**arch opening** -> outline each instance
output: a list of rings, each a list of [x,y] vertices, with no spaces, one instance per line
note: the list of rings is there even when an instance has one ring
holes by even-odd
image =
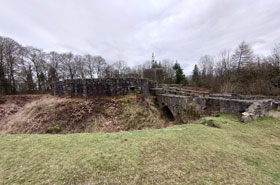
[[[163,112],[165,117],[169,119],[170,121],[174,121],[175,119],[174,115],[173,114],[169,108],[167,107],[169,106],[164,106],[162,109]]]
[[[131,92],[135,92],[135,87],[134,86],[130,86],[129,88]]]

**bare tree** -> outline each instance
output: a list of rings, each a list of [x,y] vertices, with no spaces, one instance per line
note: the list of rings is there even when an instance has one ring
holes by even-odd
[[[104,78],[113,78],[114,76],[114,68],[110,65],[108,63],[104,69]]]
[[[95,56],[94,58],[94,62],[96,65],[96,69],[97,77],[99,78],[103,78],[104,76],[104,71],[106,66],[106,62],[105,59],[100,56]]]
[[[280,43],[278,44],[273,48],[272,55],[270,58],[270,61],[274,67],[275,66],[279,71],[280,69]]]
[[[215,79],[213,86],[213,89],[217,91],[227,92],[231,92],[232,90],[232,85],[231,81],[233,72],[235,69],[235,65],[232,59],[232,54],[230,50],[224,50],[217,56],[215,60],[216,60],[214,71]]]
[[[174,62],[168,59],[164,59],[166,60],[163,60],[161,65],[163,69],[163,74],[164,82],[167,83],[174,83],[175,81],[175,70],[173,69],[174,63]]]
[[[34,70],[36,74],[38,89],[40,91],[42,91],[42,86],[44,86],[44,90],[45,90],[46,72],[46,63],[45,59],[46,55],[42,50],[32,47],[28,47],[26,48],[28,51],[28,57],[31,62],[33,65]]]
[[[252,49],[251,48],[244,40],[237,48],[232,56],[232,59],[236,64],[238,72],[242,66],[243,67],[247,65],[251,62],[252,62],[254,58]]]
[[[2,37],[0,37],[0,94],[4,94],[8,92],[9,85],[8,80],[6,77],[6,69],[7,65],[6,67],[5,56],[5,48],[6,38]]]
[[[74,58],[74,63],[76,64],[77,68],[77,77],[84,79],[85,79],[85,62],[83,57],[79,55],[76,55]]]
[[[96,62],[94,57],[93,56],[88,54],[89,55],[85,55],[84,58],[85,66],[85,70],[87,74],[92,79],[94,78],[96,71],[96,65],[95,61]]]
[[[36,84],[34,82],[33,64],[29,59],[29,52],[27,48],[23,47],[21,47],[20,54],[20,58],[17,65],[18,66],[18,70],[17,74],[18,78],[18,87],[20,91],[25,92],[31,93],[36,88]]]
[[[114,67],[115,71],[115,76],[116,78],[120,78],[126,76],[124,75],[129,73],[129,68],[128,70],[127,64],[126,62],[122,60],[119,60],[115,62],[115,64],[114,62],[112,66]]]
[[[208,88],[212,87],[212,83],[214,82],[214,57],[213,57],[209,55],[205,55],[201,57],[198,63],[199,68],[201,72],[201,85]]]
[[[138,78],[143,78],[143,67],[141,64],[134,67],[134,68]]]
[[[214,71],[214,57],[213,57],[209,55],[205,55],[201,57],[198,64],[201,71],[205,71],[205,73],[208,77],[208,75],[213,75]]]
[[[20,56],[21,45],[9,38],[5,38],[4,40],[5,44],[5,52],[4,57],[6,64],[7,68],[6,68],[8,75],[9,89],[9,93],[15,93],[16,91],[16,71],[18,63]]]
[[[146,60],[142,66],[143,70],[146,69],[151,69],[152,67],[152,62],[149,60],[147,60],[147,62]]]
[[[60,60],[61,55],[58,53],[54,51],[49,52],[51,53],[47,53],[45,59],[47,63],[47,89],[48,91],[51,87],[51,84],[57,81],[60,81],[58,80],[63,77],[61,77],[62,72],[61,59]]]
[[[65,77],[69,79],[70,78],[72,80],[76,77],[78,68],[77,64],[75,63],[74,56],[71,52],[67,53],[64,53],[60,55],[60,59],[62,66],[62,71],[64,79]]]

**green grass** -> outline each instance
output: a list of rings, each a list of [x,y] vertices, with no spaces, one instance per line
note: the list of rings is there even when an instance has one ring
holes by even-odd
[[[219,117],[207,117],[195,124],[179,125],[163,129],[145,130],[114,133],[98,133],[59,135],[0,135],[0,184],[130,184],[280,184],[280,121],[272,118],[265,118],[247,123],[239,123],[237,118],[227,115]],[[207,120],[213,120],[220,128],[209,127],[201,124]]]

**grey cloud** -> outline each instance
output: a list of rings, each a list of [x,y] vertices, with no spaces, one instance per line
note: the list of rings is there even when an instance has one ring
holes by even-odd
[[[186,72],[190,72],[200,57],[205,54],[216,55],[225,49],[234,49],[241,41],[245,40],[251,44],[257,53],[267,55],[275,43],[280,42],[280,16],[279,12],[280,4],[279,0],[179,0],[135,0],[131,1],[123,0],[116,1],[112,0],[83,0],[79,1],[71,0],[50,0],[46,1],[30,0],[12,0],[8,1],[0,0],[0,35],[11,37],[24,45],[30,45],[50,51],[55,50],[63,52],[70,51],[81,54],[90,53],[94,55],[101,55],[111,62],[120,59],[126,60],[129,65],[138,65],[151,58],[151,53],[155,52],[158,61],[167,58],[179,61],[184,67]]]

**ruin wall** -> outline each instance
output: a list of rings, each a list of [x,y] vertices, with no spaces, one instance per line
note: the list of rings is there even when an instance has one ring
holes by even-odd
[[[149,94],[149,89],[156,87],[157,83],[156,82],[144,79],[130,78],[110,78],[106,79],[78,79],[61,81],[53,83],[51,87],[52,93],[53,95],[60,96],[64,95],[69,96],[82,96],[86,97],[93,96],[109,96],[124,95],[128,93],[133,90],[140,93],[145,95]]]

